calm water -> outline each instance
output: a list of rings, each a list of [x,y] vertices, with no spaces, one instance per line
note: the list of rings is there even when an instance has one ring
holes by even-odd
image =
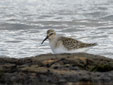
[[[95,42],[99,44],[95,47],[93,47],[86,52],[88,53],[97,54],[106,56],[112,58],[113,58],[113,0],[0,0],[0,56],[7,56],[20,58],[24,57],[28,57],[41,54],[47,53],[51,53],[51,51],[47,41],[43,44],[45,45],[40,45],[41,42],[46,35],[46,31],[51,28],[51,29],[55,29],[59,34],[63,34],[66,36],[72,37],[84,42],[90,43]]]

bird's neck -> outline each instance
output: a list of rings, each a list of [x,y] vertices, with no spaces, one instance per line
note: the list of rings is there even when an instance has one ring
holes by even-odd
[[[58,39],[58,37],[56,36],[54,37],[50,39],[49,38],[49,43],[51,47],[55,47],[56,43]]]

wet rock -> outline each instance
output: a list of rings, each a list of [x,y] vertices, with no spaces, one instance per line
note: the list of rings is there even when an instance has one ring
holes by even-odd
[[[71,84],[76,85],[76,84],[81,85],[86,83],[90,85],[94,84],[94,83],[102,85],[104,85],[103,82],[109,84],[113,83],[113,59],[107,58],[102,56],[89,54],[85,53],[77,53],[73,54],[61,54],[57,55],[49,54],[45,54],[37,56],[26,58],[19,59],[11,58],[0,58],[0,84],[17,85],[38,85],[36,84],[43,85],[67,85]]]
[[[0,71],[8,72],[12,72],[16,71],[16,66],[17,65],[8,63],[6,64],[0,65]]]
[[[48,68],[44,67],[38,67],[38,65],[33,65],[29,66],[26,67],[26,66],[20,68],[20,71],[25,72],[40,73],[46,73],[48,70]]]

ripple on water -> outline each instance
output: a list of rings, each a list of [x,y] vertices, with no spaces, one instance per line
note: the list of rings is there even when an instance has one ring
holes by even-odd
[[[50,1],[44,0],[9,0],[0,0],[0,56],[9,56],[19,58],[32,56],[52,52],[49,46],[49,44],[47,40],[44,44],[45,45],[40,45],[41,41],[43,40],[46,35],[46,30],[50,29],[54,29],[60,34],[64,34],[65,36],[72,37],[84,42],[88,43],[92,43],[96,42],[98,45],[89,49],[88,53],[91,53],[101,55],[105,55],[105,56],[113,58],[111,55],[113,55],[113,27],[113,12],[112,8],[113,8],[112,2],[113,2],[112,0],[48,0]]]

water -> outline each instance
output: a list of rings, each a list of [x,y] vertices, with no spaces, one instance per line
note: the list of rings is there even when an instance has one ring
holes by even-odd
[[[87,52],[94,54],[103,55],[107,57],[113,58],[113,7],[113,0],[0,0],[0,56],[6,56],[19,58],[28,57],[32,56],[46,53],[50,53],[52,52],[49,46],[47,41],[43,44],[45,45],[40,45],[41,41],[43,40],[46,35],[46,31],[51,28],[51,29],[55,29],[59,34],[63,34],[66,36],[72,37],[84,42],[91,43],[95,42],[99,44],[95,47],[93,47]]]

